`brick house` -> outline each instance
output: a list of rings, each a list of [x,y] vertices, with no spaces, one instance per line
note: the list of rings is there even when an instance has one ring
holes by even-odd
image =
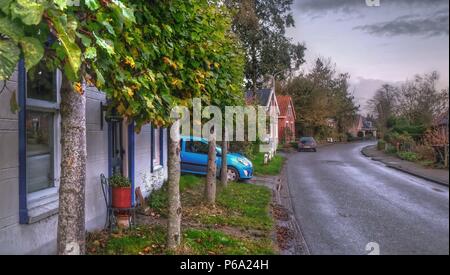
[[[296,138],[296,128],[295,124],[296,120],[296,114],[292,98],[289,96],[277,96],[278,106],[279,104],[280,113],[278,125],[278,134],[282,142],[286,143],[295,142]]]

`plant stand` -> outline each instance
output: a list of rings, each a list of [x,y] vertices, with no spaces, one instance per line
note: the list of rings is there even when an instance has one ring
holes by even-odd
[[[108,212],[107,223],[106,227],[110,233],[116,229],[120,228],[117,216],[120,215],[124,215],[128,216],[129,229],[132,229],[136,227],[136,207],[129,208],[123,209],[125,208],[112,208],[112,207],[108,209]]]

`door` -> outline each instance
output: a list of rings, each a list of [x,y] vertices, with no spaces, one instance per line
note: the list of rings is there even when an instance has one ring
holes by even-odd
[[[123,165],[123,161],[125,153],[123,146],[123,130],[122,121],[111,121],[108,128],[109,132],[108,135],[110,140],[109,145],[110,170],[111,176],[116,175],[124,175]]]
[[[209,147],[208,143],[203,142],[199,141],[192,141],[186,140],[183,145],[184,147],[182,151],[182,168],[183,172],[188,172],[198,174],[207,174],[208,156]]]

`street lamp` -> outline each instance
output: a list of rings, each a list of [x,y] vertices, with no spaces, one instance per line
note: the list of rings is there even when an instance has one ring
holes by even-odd
[[[276,77],[281,74],[285,72],[286,70],[287,72],[287,69],[283,69],[285,70],[282,70],[272,75],[270,75],[272,79],[273,87],[274,90],[276,87]]]

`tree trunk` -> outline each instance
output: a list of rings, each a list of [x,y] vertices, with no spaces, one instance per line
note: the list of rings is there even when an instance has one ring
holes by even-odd
[[[87,156],[86,145],[86,97],[74,91],[72,83],[63,75],[61,91],[61,150],[62,154],[61,165],[61,171],[59,197],[59,214],[58,221],[57,242],[58,254],[63,255],[81,255],[85,254],[85,195],[86,173],[86,160]]]
[[[214,205],[216,200],[216,186],[217,170],[216,159],[217,155],[216,146],[216,137],[214,131],[213,132],[210,136],[209,144],[208,163],[208,168],[207,181],[205,190],[205,194],[206,202],[209,204]]]
[[[167,242],[168,248],[174,250],[180,245],[181,241],[181,225],[182,211],[180,197],[180,185],[179,187],[181,169],[180,164],[181,161],[180,156],[180,139],[176,137],[174,141],[170,136],[169,140],[168,157],[168,193],[169,203],[168,226],[168,238]],[[174,123],[175,131],[179,134],[179,121]]]
[[[222,186],[226,187],[228,184],[228,173],[227,175],[228,169],[227,161],[228,149],[228,143],[226,139],[227,134],[225,129],[225,131],[223,131],[222,152],[222,158],[221,177],[221,182]]]

